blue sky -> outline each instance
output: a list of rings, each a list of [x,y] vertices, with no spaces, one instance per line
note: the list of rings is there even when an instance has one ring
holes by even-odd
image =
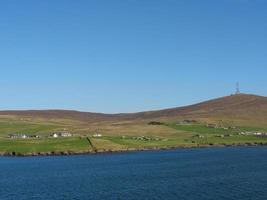
[[[263,0],[155,0],[56,0],[1,0],[0,5],[0,78],[1,89],[0,109],[70,109],[87,111],[113,113],[122,112],[131,112],[187,105],[216,97],[228,95],[234,91],[236,82],[239,81],[243,92],[267,96],[267,1]]]

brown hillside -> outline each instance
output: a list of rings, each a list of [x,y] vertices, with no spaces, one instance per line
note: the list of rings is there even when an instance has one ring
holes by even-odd
[[[146,118],[146,117],[150,118],[167,117],[165,118],[172,117],[177,117],[179,116],[196,118],[201,117],[221,117],[226,116],[224,117],[249,118],[265,118],[267,121],[267,97],[263,97],[254,95],[241,94],[239,95],[234,95],[216,99],[197,104],[189,106],[177,108],[162,110],[160,111],[148,112],[136,114],[137,116]]]
[[[267,97],[258,96],[254,95],[240,94],[216,99],[193,105],[184,107],[154,111],[148,112],[144,112],[128,114],[107,114],[93,113],[72,111],[60,110],[49,110],[39,111],[35,110],[29,111],[0,111],[0,115],[8,115],[24,117],[28,117],[50,119],[67,119],[80,121],[90,123],[90,122],[113,121],[136,120],[168,119],[184,118],[199,119],[210,119],[208,118],[217,119],[227,119],[227,118],[235,120],[256,121],[260,122],[262,124],[267,124]]]

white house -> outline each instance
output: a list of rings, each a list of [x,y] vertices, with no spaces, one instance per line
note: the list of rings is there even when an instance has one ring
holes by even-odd
[[[58,138],[60,136],[56,133],[55,133],[51,136],[54,138]]]
[[[59,135],[62,137],[72,137],[72,134],[67,132],[64,132]]]
[[[102,137],[102,135],[100,134],[94,134],[93,137]]]
[[[256,132],[256,133],[253,134],[257,136],[262,136],[264,134],[260,132]]]
[[[24,133],[21,137],[23,139],[29,138],[28,137],[28,135],[27,137]]]

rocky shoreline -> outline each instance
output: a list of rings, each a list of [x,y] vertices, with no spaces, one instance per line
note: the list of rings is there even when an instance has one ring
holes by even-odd
[[[228,144],[210,144],[206,145],[184,146],[168,146],[162,147],[142,148],[132,148],[116,150],[99,149],[94,151],[90,150],[89,151],[85,151],[75,152],[69,151],[53,152],[55,151],[47,152],[33,152],[27,153],[15,152],[0,152],[0,156],[7,157],[27,157],[48,156],[61,156],[82,155],[88,155],[112,153],[134,152],[147,151],[165,150],[180,149],[185,149],[206,148],[227,147],[235,147],[256,146],[267,146],[267,142],[262,142],[258,143],[248,143]]]

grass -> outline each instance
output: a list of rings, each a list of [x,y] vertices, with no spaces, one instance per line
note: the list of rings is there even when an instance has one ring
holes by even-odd
[[[60,128],[61,126],[55,124],[43,123],[32,122],[10,121],[5,121],[1,120],[0,123],[0,135],[2,136],[6,136],[10,134],[38,134],[42,135],[53,132],[55,130]]]
[[[116,143],[111,140],[107,138],[92,138],[91,141],[94,148],[98,151],[114,151],[127,150],[127,146],[123,144]]]
[[[168,110],[156,112],[150,112],[133,115],[123,115],[112,118],[101,115],[92,115],[84,113],[76,113],[65,111],[57,111],[56,116],[47,111],[41,111],[31,115],[31,112],[25,112],[25,114],[13,112],[2,113],[0,116],[0,153],[14,152],[23,154],[45,152],[71,152],[106,151],[115,151],[133,149],[168,148],[169,147],[191,147],[211,145],[229,145],[244,144],[267,143],[267,138],[250,135],[239,135],[240,132],[267,132],[266,113],[266,98],[249,95],[236,95],[219,99],[188,107],[186,107],[181,110]],[[64,131],[72,132],[77,137],[69,138],[59,138],[55,139],[46,137],[56,131]],[[17,134],[36,135],[43,136],[39,139],[12,139],[8,138],[8,134]],[[237,128],[228,130],[211,128],[206,127],[204,123],[214,123],[219,124],[223,123],[224,126],[237,126]],[[176,124],[170,120],[183,121],[185,117],[193,119],[199,122],[190,124]],[[147,120],[159,120],[168,122],[162,125],[149,125]],[[97,132],[105,136],[100,138],[91,138]],[[144,139],[144,137],[151,138],[151,140]],[[135,138],[141,136],[140,140]],[[87,140],[88,136],[92,140]]]
[[[238,127],[235,129],[230,129],[226,130],[221,128],[215,129],[217,128],[209,128],[202,124],[193,124],[183,125],[172,123],[166,123],[166,126],[171,127],[177,130],[184,131],[195,134],[195,135],[199,134],[205,136],[202,138],[194,137],[188,138],[188,142],[189,141],[198,145],[228,145],[245,144],[252,143],[250,144],[257,143],[265,143],[267,142],[267,138],[265,137],[260,137],[252,135],[239,135],[240,132],[244,132],[249,131],[256,132],[260,131],[264,132],[267,130],[263,128],[242,127]],[[221,135],[227,135],[224,137],[217,137]],[[231,136],[226,136],[229,135]]]
[[[57,129],[58,127],[59,126],[49,125],[29,124],[23,123],[10,124],[0,123],[0,135],[17,134],[41,134],[41,135],[52,131]]]
[[[222,129],[209,128],[202,124],[193,124],[183,125],[172,123],[166,123],[167,126],[175,129],[184,131],[197,134],[205,134],[203,135],[212,134],[223,134],[238,133],[238,131],[233,129],[226,130]]]
[[[137,140],[131,137],[126,137],[124,138],[116,136],[107,136],[109,137],[104,137],[104,139],[128,149],[132,148],[136,149],[149,148],[157,148],[168,147],[187,146],[196,146],[186,140],[190,137],[174,137],[162,138],[159,140],[151,140],[147,141],[141,140]]]
[[[1,139],[0,142],[0,152],[3,153],[9,153],[13,152],[25,154],[28,153],[38,153],[42,152],[44,153],[53,152],[57,153],[62,152],[85,152],[92,151],[91,147],[86,139],[87,138],[74,137],[72,138],[59,138],[31,139]]]
[[[72,123],[65,124],[61,121],[59,124],[55,123],[45,123],[41,121],[35,121],[31,120],[27,121],[20,121],[16,119],[0,119],[0,154],[16,152],[16,154],[45,153],[53,152],[57,153],[64,152],[70,152],[81,153],[93,151],[101,152],[102,151],[117,151],[135,149],[149,149],[160,148],[183,147],[191,147],[217,145],[231,145],[263,143],[267,143],[267,138],[254,136],[239,135],[238,133],[248,131],[266,131],[266,129],[261,128],[243,127],[239,127],[235,129],[226,130],[222,129],[209,128],[202,124],[197,123],[193,124],[179,124],[171,122],[161,125],[147,125],[147,123],[104,124],[92,127],[84,125],[70,124]],[[53,138],[45,137],[52,132],[68,126],[68,130],[70,130],[78,135],[78,137],[66,138]],[[5,136],[12,133],[20,133],[41,135],[45,136],[40,139],[10,139]],[[98,138],[91,138],[92,147],[89,143],[86,137],[79,137],[79,135],[85,135],[90,136],[96,129],[100,130],[104,137]],[[135,138],[140,136],[145,136],[150,138],[152,140],[138,140]],[[218,135],[227,135],[231,135],[231,137],[218,137]],[[204,138],[194,137],[197,135],[201,135]]]

